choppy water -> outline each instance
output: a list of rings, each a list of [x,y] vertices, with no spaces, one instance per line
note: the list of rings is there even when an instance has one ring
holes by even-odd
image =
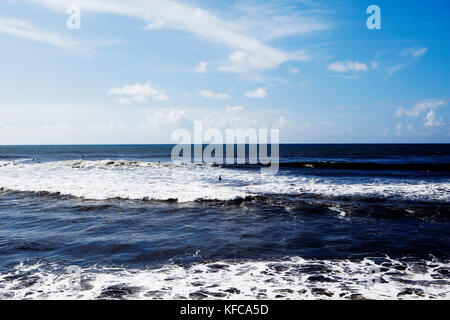
[[[170,160],[171,145],[144,146],[40,146],[0,147],[0,297],[4,299],[123,298],[163,299],[182,298],[254,298],[307,299],[414,298],[449,299],[450,293],[450,145],[280,145],[280,171],[276,176],[261,175],[258,166],[250,165],[173,164]]]

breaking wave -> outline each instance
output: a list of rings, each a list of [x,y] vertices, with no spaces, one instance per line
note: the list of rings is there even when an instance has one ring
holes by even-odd
[[[358,261],[342,260],[307,260],[297,257],[281,261],[246,261],[240,262],[224,261],[194,264],[189,266],[169,265],[156,269],[140,269],[96,267],[82,269],[76,266],[62,267],[56,264],[47,265],[38,263],[31,265],[18,264],[10,273],[0,274],[0,299],[7,299],[393,299],[450,299],[450,266],[448,261],[439,261],[435,258],[420,261],[396,260],[388,258],[367,258]]]
[[[433,201],[449,202],[448,195],[450,193],[450,179],[442,179],[435,181],[416,179],[374,178],[367,177],[359,179],[348,177],[319,177],[288,174],[264,175],[257,171],[204,165],[148,162],[121,160],[109,160],[93,161],[83,160],[36,163],[29,159],[19,162],[7,162],[0,166],[0,189],[27,192],[45,192],[96,200],[114,199],[151,200],[187,202],[201,200],[216,200],[225,201],[276,194],[289,195],[318,195],[328,197],[371,197],[408,200]],[[223,181],[217,180],[220,175]]]
[[[311,162],[282,162],[278,164],[282,168],[294,168],[317,169],[328,169],[351,170],[402,170],[413,171],[436,172],[450,172],[450,163],[386,163],[364,162],[347,162],[325,161],[313,161]],[[225,165],[225,164],[221,167],[234,168],[247,168],[256,167],[262,165],[242,164]]]

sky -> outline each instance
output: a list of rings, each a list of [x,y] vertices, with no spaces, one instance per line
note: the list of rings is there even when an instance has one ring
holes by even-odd
[[[170,137],[176,128],[192,130],[194,121],[202,121],[204,128],[225,129],[279,129],[280,143],[450,143],[450,22],[448,15],[450,4],[448,0],[409,1],[403,0],[356,0],[316,1],[310,0],[234,1],[178,0],[0,0],[0,144],[134,144],[175,143]],[[371,4],[380,7],[381,29],[369,29],[366,23],[371,14],[366,11]],[[76,28],[77,19],[68,8],[80,8],[80,26]]]

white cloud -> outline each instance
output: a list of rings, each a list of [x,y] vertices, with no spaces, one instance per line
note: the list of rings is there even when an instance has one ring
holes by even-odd
[[[288,72],[293,75],[297,74],[299,73],[299,69],[295,67],[291,66],[288,67]]]
[[[55,46],[65,48],[70,48],[77,47],[81,48],[80,43],[69,39],[58,34],[49,32],[43,31],[33,25],[28,21],[10,18],[0,18],[0,33],[12,35],[20,37],[34,41],[45,43]]]
[[[414,125],[410,123],[405,123],[399,122],[396,124],[395,131],[396,135],[400,136],[407,133],[411,133],[414,129]]]
[[[164,91],[154,88],[150,83],[146,83],[142,85],[141,84],[127,85],[120,87],[111,88],[108,92],[109,95],[115,95],[120,96],[117,101],[124,104],[136,102],[143,102],[147,101],[147,98],[150,97],[156,100],[167,101],[168,99]]]
[[[239,50],[233,52],[229,55],[227,64],[218,68],[218,71],[237,73],[249,73],[253,71],[260,71],[274,68],[283,63],[290,60],[305,61],[309,60],[305,53],[301,52],[293,53],[289,53],[270,48],[267,48],[263,50],[255,49],[255,52]]]
[[[123,1],[115,0],[106,1],[98,0],[25,0],[46,6],[54,10],[65,13],[66,8],[70,5],[79,5],[83,11],[87,11],[123,15],[145,20],[150,30],[161,29],[170,29],[187,31],[201,38],[226,45],[235,51],[230,56],[228,64],[219,68],[220,71],[242,73],[257,71],[274,68],[289,60],[306,61],[310,58],[302,51],[292,53],[279,50],[265,44],[256,37],[249,35],[253,29],[242,23],[225,21],[205,10],[169,0],[150,0],[146,1],[136,0]],[[280,26],[284,26],[284,30],[293,29],[277,35],[277,37],[290,34],[323,30],[325,25],[303,18],[301,28],[291,21],[284,21],[280,18],[276,25],[270,28],[277,32]],[[266,21],[258,21],[259,26],[263,27]]]
[[[395,65],[388,68],[388,75],[390,76],[396,73],[406,67],[406,65],[404,64],[397,64],[399,65]]]
[[[209,71],[207,69],[208,63],[204,62],[200,62],[195,68],[195,72],[200,73],[205,73]]]
[[[414,60],[419,58],[423,56],[427,53],[428,49],[429,48],[424,47],[416,48],[418,47],[414,47],[412,48],[406,49],[402,51],[400,55],[405,56],[407,56]]]
[[[303,1],[302,5],[313,6],[315,15],[312,11],[308,11],[308,16],[303,12],[298,10],[295,4],[281,1],[267,2],[254,2],[250,3],[244,1],[236,7],[245,13],[238,21],[238,25],[243,29],[250,30],[264,39],[268,40],[295,35],[303,35],[314,32],[326,30],[330,30],[329,19],[318,19],[317,14],[324,14],[324,12],[317,9],[316,4],[309,2]]]
[[[148,30],[156,30],[163,29],[168,26],[167,25],[166,21],[164,19],[160,19],[156,18],[149,22],[147,26]]]
[[[424,125],[429,127],[433,127],[440,126],[444,125],[442,118],[438,119],[436,119],[436,116],[434,110],[430,110],[427,115],[426,117],[426,121]]]
[[[244,111],[244,107],[239,105],[235,106],[226,106],[224,111],[218,110],[213,114],[206,114],[203,118],[203,122],[206,128],[213,128],[218,129],[224,131],[227,129],[243,129],[256,128],[261,125],[261,119],[256,114],[252,114]]]
[[[346,62],[337,62],[331,63],[327,66],[329,71],[338,72],[358,72],[365,71],[369,70],[369,68],[365,63],[348,61]]]
[[[240,111],[244,110],[244,107],[242,106],[227,106],[226,108],[227,112],[234,113],[240,112]]]
[[[394,116],[396,117],[407,116],[412,117],[416,117],[418,116],[425,111],[429,110],[433,110],[437,108],[437,107],[441,107],[447,105],[449,101],[449,99],[443,98],[439,99],[435,99],[423,100],[415,104],[412,108],[408,109],[407,109],[403,107],[398,108]]]
[[[391,76],[401,70],[411,65],[413,62],[426,54],[428,50],[428,48],[424,47],[416,48],[418,47],[413,47],[404,50],[400,52],[399,56],[401,56],[403,61],[404,61],[406,56],[406,62],[403,62],[392,66],[388,68],[388,75]]]
[[[203,98],[214,99],[226,99],[230,98],[230,96],[229,94],[221,93],[217,93],[210,91],[206,90],[203,90],[199,91],[200,96],[205,97]]]
[[[173,109],[168,112],[157,112],[153,113],[149,112],[147,114],[147,121],[151,126],[172,125],[176,125],[182,120],[186,118],[186,110],[184,109]]]
[[[267,93],[265,89],[261,88],[257,88],[257,89],[250,91],[246,91],[245,96],[249,97],[250,98],[265,98],[267,97]]]

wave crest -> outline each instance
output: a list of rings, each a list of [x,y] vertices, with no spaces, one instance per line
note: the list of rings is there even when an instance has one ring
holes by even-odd
[[[0,167],[0,188],[17,191],[56,193],[88,199],[99,200],[119,198],[137,200],[168,200],[175,199],[180,202],[203,200],[217,200],[226,201],[274,194],[291,195],[299,195],[312,194],[330,197],[354,196],[449,202],[448,195],[450,191],[450,182],[447,178],[432,182],[416,179],[405,180],[393,178],[363,178],[359,179],[342,177],[318,177],[283,174],[275,175],[264,175],[254,170],[238,170],[210,165],[146,162],[122,160],[104,160],[98,161],[76,160],[41,163],[24,163]],[[224,178],[220,182],[218,176]]]

